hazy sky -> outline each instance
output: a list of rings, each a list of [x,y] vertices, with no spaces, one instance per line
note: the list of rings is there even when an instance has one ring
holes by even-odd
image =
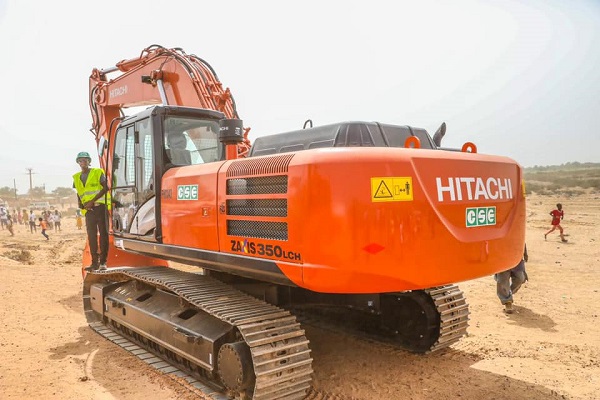
[[[350,120],[375,121],[426,128],[432,135],[443,121],[449,125],[443,146],[460,147],[466,140],[476,143],[480,153],[507,155],[525,166],[559,164],[570,161],[600,162],[600,1],[436,1],[248,1],[84,1],[0,0],[0,48],[4,49],[0,64],[0,187],[13,185],[13,178],[21,195],[30,188],[26,168],[33,168],[33,184],[51,190],[58,186],[71,187],[71,175],[78,170],[74,157],[81,149],[95,153],[88,102],[88,78],[93,68],[108,68],[120,60],[138,56],[142,49],[152,44],[181,48],[210,62],[225,87],[230,87],[245,125],[251,127],[250,138],[301,128],[307,118],[319,125]]]

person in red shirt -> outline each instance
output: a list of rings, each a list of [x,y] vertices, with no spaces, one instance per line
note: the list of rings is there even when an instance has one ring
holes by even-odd
[[[551,211],[550,214],[553,217],[551,222],[552,228],[544,234],[545,241],[548,234],[549,234],[559,228],[559,234],[563,243],[568,241],[564,237],[563,229],[560,224],[561,221],[564,217],[564,212],[562,209],[562,204],[558,203],[555,210]]]

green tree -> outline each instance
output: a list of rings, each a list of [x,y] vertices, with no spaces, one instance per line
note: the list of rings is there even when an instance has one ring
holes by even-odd
[[[52,191],[52,194],[57,197],[60,198],[71,196],[75,193],[75,189],[67,187],[58,187]]]
[[[43,187],[35,187],[29,190],[29,195],[34,198],[41,198],[46,194],[45,192],[45,188]]]

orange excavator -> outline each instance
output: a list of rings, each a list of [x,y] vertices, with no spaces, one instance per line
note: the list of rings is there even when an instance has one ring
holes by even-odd
[[[446,124],[432,137],[424,129],[373,122],[350,121],[315,127],[311,123],[298,130],[259,137],[251,145],[229,89],[224,89],[212,67],[198,56],[154,45],[144,49],[139,57],[119,62],[114,67],[93,70],[90,79],[90,105],[100,162],[109,180],[112,207],[108,212],[111,240],[107,271],[84,272],[83,303],[88,323],[100,333],[122,337],[166,360],[170,365],[198,379],[205,379],[231,398],[276,399],[304,399],[311,385],[312,363],[310,343],[294,311],[342,309],[343,321],[364,317],[370,333],[419,353],[440,350],[458,341],[466,332],[469,310],[462,292],[453,283],[478,278],[511,268],[521,260],[525,231],[525,198],[521,166],[507,157],[478,154],[475,144],[467,143],[460,150],[440,147]],[[199,267],[191,272],[169,267],[174,262]],[[125,108],[148,105],[144,111],[125,117]],[[91,259],[86,248],[84,265]]]

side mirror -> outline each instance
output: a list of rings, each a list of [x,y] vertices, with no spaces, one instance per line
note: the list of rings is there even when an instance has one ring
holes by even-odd
[[[104,152],[107,147],[108,143],[104,136],[101,136],[98,143],[98,154],[101,159],[104,155]]]

